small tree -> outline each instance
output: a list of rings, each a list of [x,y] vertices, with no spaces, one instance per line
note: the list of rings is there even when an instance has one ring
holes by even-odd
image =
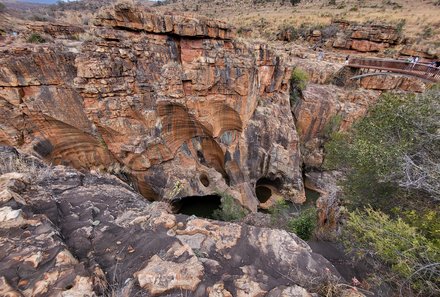
[[[27,41],[31,43],[45,43],[46,41],[40,34],[36,33],[32,33],[28,38]]]
[[[317,215],[316,208],[312,207],[304,210],[300,212],[298,216],[293,218],[289,220],[288,225],[290,231],[298,235],[301,239],[305,240],[309,240],[311,238],[316,227],[317,219]]]

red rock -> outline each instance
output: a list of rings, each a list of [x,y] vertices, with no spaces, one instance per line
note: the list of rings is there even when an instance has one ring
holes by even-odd
[[[226,24],[205,19],[200,20],[176,15],[160,15],[121,4],[103,12],[95,20],[96,27],[92,28],[93,38],[83,43],[76,53],[67,52],[65,48],[52,45],[5,49],[0,58],[0,114],[9,115],[1,118],[0,142],[33,151],[52,164],[68,164],[76,168],[105,170],[125,175],[144,196],[151,200],[159,199],[172,200],[187,196],[215,194],[219,191],[229,194],[251,210],[256,211],[259,203],[255,193],[255,185],[258,179],[281,180],[276,189],[285,194],[285,198],[298,202],[304,201],[298,140],[289,105],[288,83],[290,73],[283,61],[264,45],[248,45],[231,40],[235,32]],[[202,184],[200,178],[202,172],[209,182],[208,187]],[[172,191],[177,184],[181,185],[178,192]]]

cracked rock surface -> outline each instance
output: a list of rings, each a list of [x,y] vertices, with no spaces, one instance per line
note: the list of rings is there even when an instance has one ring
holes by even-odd
[[[181,296],[182,292],[188,296],[266,296],[311,296],[323,282],[339,279],[339,275],[332,265],[320,255],[312,253],[308,245],[295,235],[282,230],[275,230],[172,214],[167,203],[150,202],[114,176],[85,173],[63,166],[49,167],[33,157],[20,154],[12,148],[0,147],[1,160],[10,160],[21,166],[3,166],[0,178],[0,222],[0,291],[3,296],[100,296],[116,291],[123,296]],[[4,172],[19,169],[19,173]]]

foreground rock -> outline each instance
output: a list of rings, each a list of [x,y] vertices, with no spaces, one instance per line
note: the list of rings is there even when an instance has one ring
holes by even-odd
[[[151,204],[115,177],[81,173],[63,166],[49,168],[30,158],[21,156],[18,160],[24,173],[5,174],[1,176],[1,190],[13,194],[9,200],[3,196],[0,205],[0,245],[1,249],[0,274],[0,293],[10,296],[93,296],[112,293],[124,296],[181,296],[182,292],[189,296],[283,296],[310,296],[328,282],[338,280],[338,274],[330,263],[321,256],[313,253],[306,243],[293,234],[280,230],[273,230],[237,224],[213,221],[169,213],[167,204],[156,202]],[[1,148],[2,160],[18,159],[16,153],[12,149]]]
[[[301,202],[305,199],[301,177],[298,139],[289,106],[288,83],[290,72],[279,58],[263,45],[247,45],[233,40],[234,30],[222,22],[189,18],[176,15],[158,15],[121,4],[98,15],[87,42],[71,47],[56,45],[34,45],[0,48],[0,143],[36,152],[47,161],[54,164],[64,164],[83,169],[99,168],[126,176],[141,194],[151,200],[163,199],[170,200],[188,196],[212,194],[216,192],[228,193],[252,211],[256,211],[259,203],[255,193],[255,186],[261,178],[292,201]]]

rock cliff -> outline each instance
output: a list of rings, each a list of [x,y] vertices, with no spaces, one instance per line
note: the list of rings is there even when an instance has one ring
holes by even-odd
[[[250,210],[256,211],[259,201],[255,193],[255,184],[263,182],[292,201],[301,202],[305,199],[301,175],[298,139],[289,106],[288,83],[290,72],[279,58],[263,45],[249,45],[233,40],[235,30],[224,23],[169,14],[158,15],[146,10],[136,10],[125,4],[120,4],[99,14],[95,19],[87,40],[73,46],[55,44],[11,46],[0,48],[0,143],[35,152],[50,163],[69,165],[79,169],[103,169],[120,175],[128,180],[148,200],[172,200],[187,196],[199,196],[222,192],[230,194]]]
[[[160,202],[150,203],[114,176],[83,173],[69,167],[61,166],[49,167],[30,157],[19,154],[13,149],[0,147],[1,168],[0,185],[0,296],[202,296],[295,296],[310,297],[331,282],[338,280],[339,275],[331,264],[321,256],[313,253],[308,245],[295,235],[285,231],[260,228],[245,225],[212,221],[170,213],[167,204]]]
[[[367,23],[363,24],[352,23],[345,21],[335,21],[332,25],[338,27],[338,32],[333,42],[332,46],[336,48],[349,49],[355,50],[361,52],[377,52],[394,45],[402,43],[403,37],[397,26],[382,24]]]

